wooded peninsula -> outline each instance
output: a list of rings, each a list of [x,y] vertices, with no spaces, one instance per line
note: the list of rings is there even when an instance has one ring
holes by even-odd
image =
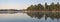
[[[46,2],[45,5],[40,4],[34,5],[29,6],[27,9],[27,11],[60,11],[60,5],[58,1],[56,4],[52,2],[49,6]]]

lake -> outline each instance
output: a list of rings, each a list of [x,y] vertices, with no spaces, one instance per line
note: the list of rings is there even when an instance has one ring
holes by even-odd
[[[20,12],[18,13],[11,13],[13,14],[9,13],[0,13],[0,22],[60,22],[60,12],[28,12],[22,13],[24,12]]]

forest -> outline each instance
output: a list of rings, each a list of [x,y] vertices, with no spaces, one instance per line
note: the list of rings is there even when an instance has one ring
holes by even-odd
[[[60,5],[58,1],[56,4],[52,2],[49,6],[46,2],[45,5],[40,4],[40,3],[36,5],[32,5],[27,8],[27,11],[60,11]]]

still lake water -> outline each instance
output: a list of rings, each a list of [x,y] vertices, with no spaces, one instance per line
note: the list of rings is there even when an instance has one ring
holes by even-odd
[[[11,14],[7,13],[3,14],[5,13],[0,13],[0,22],[60,22],[60,12],[29,12],[25,13],[21,12],[19,13],[15,13]]]

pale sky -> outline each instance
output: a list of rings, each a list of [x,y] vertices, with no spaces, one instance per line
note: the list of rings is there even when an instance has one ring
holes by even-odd
[[[59,2],[60,4],[60,0],[0,0],[0,9],[25,9],[29,6],[33,4],[40,4],[38,3],[44,4],[46,2],[49,4],[53,2],[55,3]]]

